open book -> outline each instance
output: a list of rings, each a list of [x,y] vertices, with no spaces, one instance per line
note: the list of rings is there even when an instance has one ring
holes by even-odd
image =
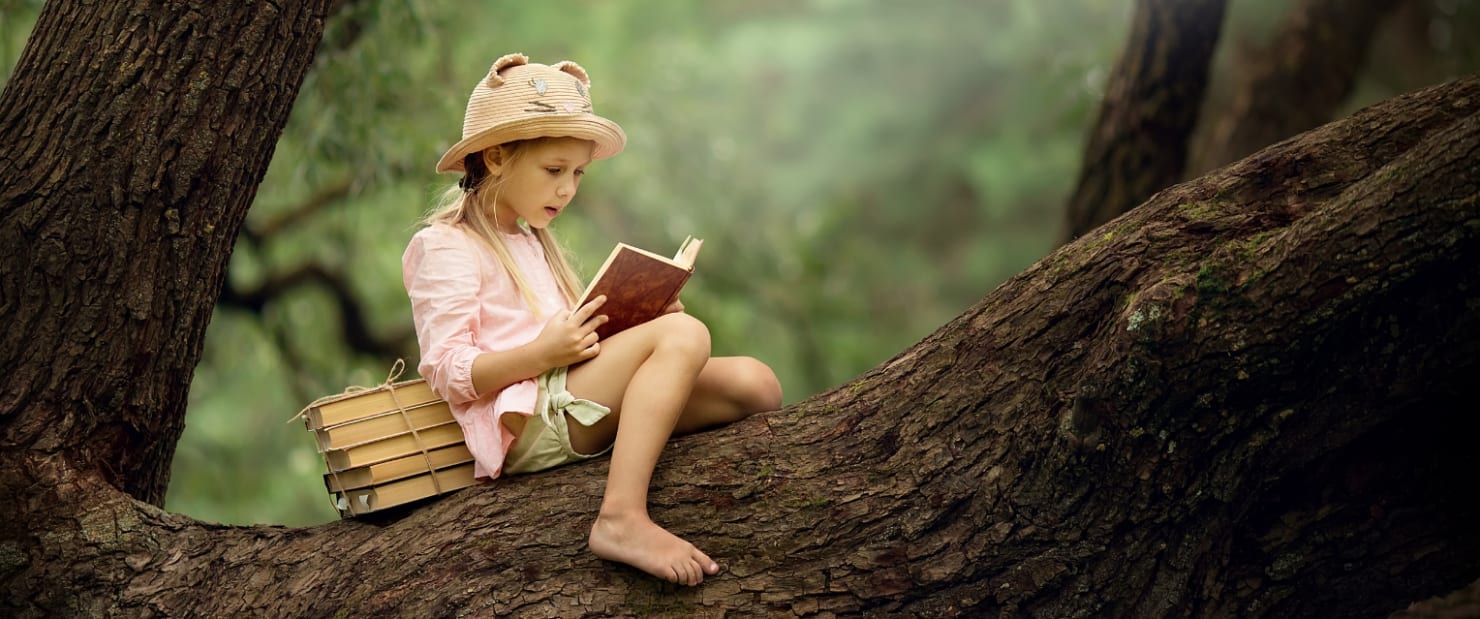
[[[597,296],[606,295],[607,301],[596,313],[608,315],[609,321],[597,329],[598,336],[603,339],[661,315],[664,309],[677,300],[680,291],[692,274],[695,260],[703,242],[690,236],[683,243],[674,257],[670,259],[624,243],[618,243],[588,286],[575,307],[580,307]]]

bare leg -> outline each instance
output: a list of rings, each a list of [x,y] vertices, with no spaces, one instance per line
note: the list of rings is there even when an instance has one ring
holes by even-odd
[[[614,442],[606,490],[588,541],[593,553],[604,559],[626,563],[663,579],[687,585],[700,584],[705,574],[717,574],[719,565],[698,549],[652,522],[647,511],[647,496],[652,472],[709,355],[708,330],[697,320],[685,314],[669,314],[603,341],[600,355],[571,369],[566,384],[573,395],[608,405],[614,413],[592,427],[570,424],[572,447],[580,453],[593,453]]]
[[[734,422],[759,412],[779,409],[782,401],[781,387],[773,371],[763,363],[750,357],[717,357],[709,359],[698,376],[689,399],[676,425],[674,434],[686,434]]]

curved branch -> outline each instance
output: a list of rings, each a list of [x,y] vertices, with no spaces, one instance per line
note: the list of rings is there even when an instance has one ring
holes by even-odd
[[[19,553],[0,554],[6,608],[41,614],[72,614],[110,608],[121,613],[440,615],[718,614],[735,609],[771,615],[878,613],[942,616],[1341,616],[1369,613],[1457,587],[1480,574],[1477,497],[1454,495],[1475,464],[1465,440],[1480,428],[1464,404],[1480,359],[1480,194],[1480,76],[1367,109],[1204,178],[1169,189],[1096,235],[1066,246],[1008,282],[926,340],[842,388],[723,430],[675,440],[654,478],[653,514],[727,564],[726,574],[681,592],[593,557],[584,549],[585,530],[601,496],[605,464],[600,460],[469,489],[419,508],[309,529],[226,527],[192,522],[129,500],[96,477],[35,451],[2,463],[35,484],[3,487],[33,533]],[[66,547],[82,553],[45,560],[48,549]]]
[[[238,308],[259,315],[268,304],[298,289],[318,287],[329,293],[341,317],[340,327],[343,341],[354,351],[383,358],[406,357],[408,351],[416,350],[414,334],[409,328],[402,328],[393,333],[378,336],[370,327],[364,309],[346,277],[319,264],[304,264],[290,271],[275,274],[255,287],[244,291],[229,283],[223,289],[217,306]]]
[[[254,246],[259,246],[266,240],[314,216],[350,196],[352,185],[352,178],[346,177],[319,188],[305,200],[277,217],[257,224],[249,218],[240,232],[242,240],[246,240]],[[282,209],[271,209],[275,211]]]

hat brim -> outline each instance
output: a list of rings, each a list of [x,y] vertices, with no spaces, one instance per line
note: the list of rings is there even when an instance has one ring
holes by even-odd
[[[621,152],[625,145],[626,137],[624,131],[615,123],[605,118],[592,114],[552,115],[521,119],[492,127],[460,141],[451,147],[437,163],[438,173],[455,172],[465,172],[464,159],[467,155],[507,142],[544,137],[570,137],[591,140],[595,145],[592,156],[594,160],[609,158]]]

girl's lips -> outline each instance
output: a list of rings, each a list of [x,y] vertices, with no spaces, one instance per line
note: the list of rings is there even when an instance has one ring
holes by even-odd
[[[545,207],[545,212],[552,218],[559,214],[559,209],[552,207]]]

